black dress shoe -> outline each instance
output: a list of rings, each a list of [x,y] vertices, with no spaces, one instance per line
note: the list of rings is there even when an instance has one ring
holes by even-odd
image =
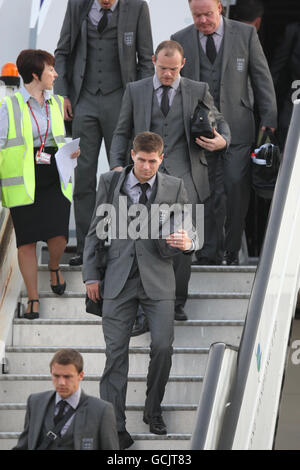
[[[239,264],[238,252],[234,251],[226,251],[224,257],[224,264],[229,265],[236,266],[240,265]]]
[[[146,316],[143,314],[137,318],[137,320],[134,325],[131,335],[131,337],[139,336],[140,335],[145,333],[149,331],[149,328]]]
[[[175,307],[175,320],[178,321],[184,321],[188,320],[188,318],[184,310],[183,306],[180,305],[180,306]]]
[[[83,264],[83,256],[81,255],[77,255],[75,256],[71,258],[70,257],[69,264],[71,266],[79,266]]]
[[[121,451],[122,450],[129,448],[134,442],[129,433],[126,430],[122,432],[118,432],[119,443],[119,447]]]
[[[144,422],[149,425],[150,432],[156,434],[160,435],[164,435],[167,434],[167,430],[166,425],[163,420],[162,416],[157,416],[149,417],[144,414],[143,419]]]

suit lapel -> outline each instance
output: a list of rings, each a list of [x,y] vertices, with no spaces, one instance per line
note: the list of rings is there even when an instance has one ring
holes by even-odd
[[[84,22],[90,10],[94,0],[89,0],[88,2],[84,1],[80,4],[79,3],[77,8],[79,9],[75,22],[75,24],[72,24],[72,28],[74,31],[74,33],[71,38],[72,43],[71,44],[71,50],[72,52],[74,48],[79,34],[80,32],[82,36],[82,38],[85,42],[85,47],[86,45],[87,39],[87,35],[86,24],[84,24]]]
[[[85,436],[81,433],[84,429],[86,433],[87,427],[87,422],[86,415],[87,415],[88,403],[87,396],[82,389],[81,394],[80,402],[84,402],[83,403],[79,403],[78,409],[76,410],[74,418],[74,448],[75,450],[79,450],[81,449],[81,445],[82,437],[84,437]]]
[[[223,56],[221,74],[221,82],[225,73],[227,64],[229,59],[232,54],[232,50],[234,46],[235,34],[234,28],[233,27],[231,23],[226,20],[226,18],[222,18],[224,19],[224,39]]]
[[[182,76],[181,79],[181,89],[182,97],[183,115],[185,131],[186,136],[188,144],[190,144],[190,126],[189,126],[191,114],[193,113],[190,89],[187,85],[185,80]]]
[[[153,77],[149,77],[149,79],[145,81],[143,89],[143,94],[142,98],[144,105],[144,113],[145,125],[144,130],[149,132],[151,124],[152,107],[153,95],[154,91],[153,86]]]
[[[124,26],[128,24],[128,17],[129,11],[128,4],[128,0],[119,0],[119,4],[118,6],[119,10],[118,21],[118,29],[117,27],[118,35],[118,44],[119,50],[120,56],[120,60],[122,60],[122,54],[120,53],[123,49],[123,35],[126,30]]]
[[[128,173],[132,167],[132,165],[130,165],[130,169],[128,166],[124,168],[121,172],[119,179],[115,188],[113,199],[113,205],[118,208],[120,192],[123,184]]]
[[[156,195],[154,199],[153,204],[161,204],[161,202],[166,202],[166,198],[167,194],[165,186],[165,178],[164,174],[158,171],[157,174],[157,186]]]
[[[30,411],[32,412],[31,422],[35,423],[33,427],[33,431],[30,439],[30,432],[28,439],[29,449],[36,449],[37,445],[38,445],[38,441],[44,420],[49,403],[54,396],[56,392],[54,391],[50,391],[45,394],[42,398],[36,405],[35,409]]]
[[[200,80],[200,69],[199,48],[199,44],[198,33],[197,29],[193,26],[192,31],[192,36],[188,35],[189,39],[191,39],[191,43],[189,46],[189,50],[192,51],[192,57],[191,59],[194,65],[194,72],[195,80],[198,81]]]

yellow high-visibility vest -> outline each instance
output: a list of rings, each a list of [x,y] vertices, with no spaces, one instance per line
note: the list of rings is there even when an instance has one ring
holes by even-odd
[[[35,173],[33,147],[33,137],[31,120],[27,104],[24,101],[21,93],[17,92],[14,96],[4,98],[7,106],[9,122],[7,142],[5,147],[0,152],[0,182],[2,194],[2,205],[9,208],[26,205],[33,204],[35,197]],[[49,104],[52,128],[52,134],[58,148],[62,147],[65,143],[64,128],[64,123],[63,98],[58,95],[54,95],[49,99]],[[70,181],[65,190],[62,181],[61,188],[62,192],[67,199],[72,203],[72,185]]]

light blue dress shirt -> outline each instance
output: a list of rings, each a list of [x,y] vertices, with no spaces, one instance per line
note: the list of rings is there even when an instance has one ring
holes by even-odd
[[[224,21],[222,15],[221,18],[219,26],[212,36],[214,41],[217,53],[218,53],[219,50],[221,46],[222,41],[224,34]],[[207,36],[199,31],[198,34],[200,43],[204,51],[205,52],[206,52],[206,48]]]
[[[98,0],[94,0],[94,2],[91,8],[88,16],[91,22],[94,26],[97,26],[99,22],[103,15],[103,13],[101,10],[101,6]],[[110,12],[108,12],[108,22],[112,13],[116,8],[118,4],[119,0],[116,0],[114,4],[110,7]]]

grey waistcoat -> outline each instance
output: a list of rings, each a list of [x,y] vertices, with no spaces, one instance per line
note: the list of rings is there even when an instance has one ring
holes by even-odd
[[[155,92],[153,95],[151,122],[150,130],[160,135],[164,141],[164,158],[159,170],[174,176],[180,177],[190,171],[190,162],[188,145],[185,135],[183,116],[182,94],[179,88],[178,90],[169,111],[165,118],[159,106]]]
[[[52,442],[48,448],[48,450],[74,450],[74,440],[73,436],[74,428],[74,419],[73,419],[66,433],[61,437]],[[55,400],[52,399],[47,409],[39,441],[39,446],[45,437],[47,432],[55,427],[53,421],[55,404]]]
[[[219,50],[214,64],[211,64],[204,51],[200,43],[198,41],[199,48],[200,70],[200,81],[208,83],[210,92],[214,99],[215,105],[219,110],[220,104],[220,87],[221,71],[223,52],[223,40],[221,46]]]
[[[87,19],[88,28],[87,59],[84,82],[83,86],[91,93],[95,94],[100,90],[102,94],[106,95],[122,87],[121,72],[119,60],[118,49],[117,24],[118,23],[118,9],[116,9],[111,16],[110,22],[100,37],[96,27]]]

